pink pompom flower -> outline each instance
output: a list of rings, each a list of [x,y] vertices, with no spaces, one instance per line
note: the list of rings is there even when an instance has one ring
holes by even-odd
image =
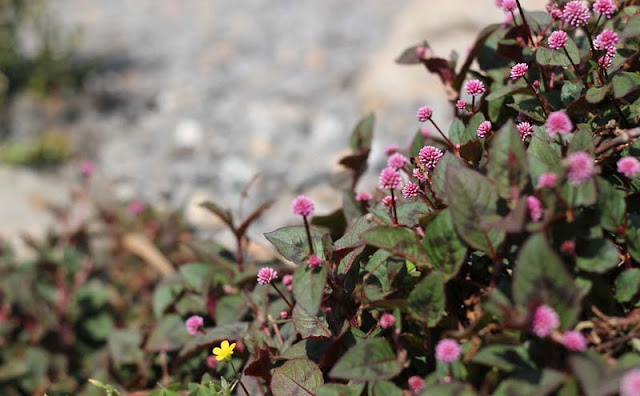
[[[437,343],[435,350],[436,359],[441,362],[450,363],[455,361],[459,359],[461,354],[460,346],[456,340],[450,339],[442,339]]]
[[[522,122],[518,124],[517,124],[516,128],[519,134],[522,141],[525,141],[527,137],[531,136],[533,132],[533,128],[531,124],[528,122]]]
[[[526,74],[528,70],[528,65],[525,63],[518,63],[512,67],[510,72],[510,76],[512,80],[516,80],[526,75]]]
[[[605,55],[599,58],[597,62],[600,67],[604,69],[608,69],[611,67],[613,59],[613,57],[608,55],[609,54],[605,54]]]
[[[618,35],[615,31],[606,29],[604,30],[594,39],[593,44],[595,49],[607,51],[608,54],[615,55],[615,49],[616,45],[621,41]]]
[[[456,104],[456,108],[459,110],[465,110],[467,105],[467,103],[463,100],[457,100]]]
[[[437,164],[444,155],[444,152],[436,147],[432,146],[425,146],[420,149],[418,157],[419,162],[427,169],[431,169],[435,168]]]
[[[423,378],[418,376],[411,376],[408,380],[408,386],[412,393],[416,395],[420,393],[425,390],[425,382]]]
[[[540,305],[534,313],[532,324],[532,329],[533,333],[539,337],[543,338],[548,336],[552,331],[558,328],[560,324],[558,315],[554,309],[547,305]]]
[[[594,162],[591,156],[585,152],[577,152],[569,155],[567,159],[568,165],[567,177],[570,183],[574,185],[577,185],[589,179],[593,176],[595,171]]]
[[[425,122],[431,118],[433,114],[433,110],[431,106],[426,105],[421,107],[417,110],[416,116],[419,122]]]
[[[545,173],[540,176],[538,180],[538,186],[541,188],[553,188],[556,186],[557,182],[557,175],[554,173],[548,172],[550,173]]]
[[[640,396],[640,368],[636,368],[630,370],[625,373],[621,380],[620,387],[620,396]]]
[[[214,369],[217,367],[218,361],[215,355],[209,355],[206,359],[206,364],[208,368],[213,370]]]
[[[355,197],[356,201],[361,202],[366,202],[372,199],[374,197],[368,192],[358,192]]]
[[[603,15],[609,20],[617,10],[616,6],[612,0],[596,0],[593,4],[593,12],[599,13]]]
[[[568,331],[563,334],[562,341],[563,346],[567,349],[571,351],[581,351],[585,350],[587,346],[587,342],[585,338],[581,332],[577,331]]]
[[[310,215],[315,209],[313,201],[305,195],[300,195],[292,201],[291,207],[294,214],[306,217]]]
[[[80,162],[78,167],[81,175],[86,178],[92,176],[95,171],[97,167],[94,161],[86,160]]]
[[[480,138],[484,138],[485,137],[491,132],[492,128],[492,123],[489,121],[483,121],[478,127],[476,132],[478,137]]]
[[[427,52],[425,47],[423,46],[419,46],[415,48],[415,52],[416,56],[420,59],[423,59],[425,56],[426,52]]]
[[[516,10],[517,8],[517,4],[516,0],[503,0],[501,5],[502,9],[506,12],[512,12]]]
[[[379,177],[379,187],[384,190],[390,190],[394,189],[398,187],[401,181],[401,177],[397,170],[391,167],[388,167],[383,169]]]
[[[476,96],[482,95],[486,90],[484,85],[482,81],[475,79],[467,82],[465,86],[465,91],[470,95],[475,97]]]
[[[394,153],[396,154],[391,155],[388,160],[387,162],[387,166],[392,168],[399,169],[404,167],[410,161],[405,156],[399,153]]]
[[[574,241],[570,240],[565,240],[561,245],[560,250],[562,253],[568,256],[574,256],[576,252],[576,245]]]
[[[422,182],[426,181],[426,178],[422,171],[419,168],[415,168],[412,172],[412,176]]]
[[[548,44],[549,48],[553,50],[557,50],[565,47],[568,40],[568,36],[567,33],[561,30],[559,30],[551,33],[548,39]]]
[[[293,287],[293,275],[289,274],[283,276],[282,281],[283,285],[285,285],[288,291],[292,291]]]
[[[628,177],[634,177],[640,173],[640,161],[634,157],[626,156],[617,161],[617,168],[618,172],[623,174]]]
[[[308,261],[308,268],[312,269],[321,267],[322,265],[322,259],[317,256],[313,254],[309,256]]]
[[[278,276],[277,271],[270,267],[264,267],[260,269],[258,273],[257,278],[258,283],[262,285],[266,285],[272,283],[276,278],[277,280]]]
[[[202,317],[197,315],[194,315],[190,317],[185,321],[185,324],[187,331],[190,335],[196,335],[198,332],[199,328],[203,326],[204,325],[204,321]]]
[[[527,196],[527,202],[528,212],[531,219],[535,222],[540,222],[543,216],[543,209],[542,204],[538,198],[534,196]]]
[[[280,318],[282,319],[286,319],[290,316],[289,315],[287,311],[281,311],[280,314]]]
[[[378,323],[381,328],[386,329],[393,327],[395,323],[395,316],[391,314],[387,313],[385,313],[381,315],[381,316]]]
[[[570,133],[573,129],[573,125],[570,118],[565,112],[561,111],[551,112],[548,117],[545,125],[547,133],[549,137],[554,138],[559,134]]]
[[[582,0],[573,0],[566,4],[565,5],[563,10],[562,19],[571,26],[575,28],[583,26],[587,24],[590,17],[590,13],[589,9]]]
[[[397,202],[398,198],[396,197],[392,198],[390,195],[384,197],[381,202],[386,207],[391,207],[393,202]]]
[[[416,184],[410,181],[408,182],[407,182],[402,190],[402,195],[403,193],[404,198],[409,199],[415,198],[418,194],[420,190],[420,187]]]

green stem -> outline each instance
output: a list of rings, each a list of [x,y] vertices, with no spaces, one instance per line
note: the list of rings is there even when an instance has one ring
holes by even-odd
[[[250,394],[245,386],[242,382],[240,378],[241,376],[236,369],[231,359],[229,359],[229,362],[237,377],[238,383],[240,384],[246,395],[250,395]]]

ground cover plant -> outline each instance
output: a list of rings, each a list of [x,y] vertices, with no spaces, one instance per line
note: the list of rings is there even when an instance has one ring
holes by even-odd
[[[247,253],[246,229],[270,205],[269,201],[241,220],[221,203],[206,202],[202,205],[229,226],[237,240],[237,249],[230,252],[178,225],[178,219],[163,220],[149,208],[120,218],[112,211],[100,210],[101,232],[80,226],[73,235],[35,244],[38,256],[29,271],[5,258],[3,268],[0,373],[0,393],[12,396],[37,392],[153,396],[240,394],[261,395],[640,395],[640,146],[639,1],[551,1],[545,11],[526,11],[526,1],[504,0],[495,3],[505,11],[505,22],[484,29],[464,59],[436,57],[426,41],[406,49],[396,61],[438,74],[449,97],[454,120],[446,129],[434,122],[430,105],[417,108],[417,132],[410,148],[388,147],[388,164],[380,173],[377,191],[363,191],[358,188],[372,146],[375,118],[369,115],[357,124],[350,137],[351,154],[340,160],[354,175],[343,191],[343,206],[331,214],[317,215],[312,200],[301,194],[290,206],[300,223],[264,234],[285,260],[258,260]],[[41,299],[24,301],[23,290],[37,290]],[[99,236],[118,243],[100,247]],[[144,272],[139,272],[141,260],[153,264]]]

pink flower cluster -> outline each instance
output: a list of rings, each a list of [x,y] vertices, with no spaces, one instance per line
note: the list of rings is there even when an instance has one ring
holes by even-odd
[[[482,81],[475,79],[467,82],[465,86],[465,90],[469,95],[474,96],[478,96],[483,94],[486,90],[484,85]]]
[[[620,385],[620,396],[640,396],[640,368],[636,368],[628,371],[622,378]]]
[[[411,376],[408,380],[408,384],[409,388],[414,395],[418,395],[420,393],[425,390],[425,382],[423,378],[419,376]]]
[[[405,184],[405,185],[402,191],[403,196],[407,199],[411,199],[417,196],[420,190],[420,187],[416,184],[410,181]]]
[[[282,281],[283,285],[285,285],[287,289],[287,290],[291,292],[293,289],[293,275],[289,274],[283,276]]]
[[[548,336],[554,330],[558,328],[560,324],[558,315],[554,309],[547,305],[540,305],[533,314],[532,329],[533,333],[539,337],[543,338]]]
[[[312,254],[313,255],[310,255],[307,262],[308,264],[308,268],[312,269],[321,267],[322,265],[322,259],[317,256]]]
[[[567,33],[561,30],[559,30],[551,33],[548,39],[548,44],[550,49],[555,50],[559,49],[564,48],[568,40],[568,36]]]
[[[614,58],[616,54],[616,46],[620,40],[618,34],[611,30],[603,30],[594,40],[593,44],[595,49],[601,50],[606,52],[602,57],[598,59],[598,64],[602,67],[606,69],[610,67]]]
[[[456,104],[456,108],[459,110],[465,110],[467,105],[467,103],[463,100],[457,100]]]
[[[420,149],[418,157],[419,162],[427,169],[431,169],[435,168],[437,164],[444,155],[444,152],[436,147],[432,146],[425,146]]]
[[[584,4],[582,0],[573,0],[566,4],[563,10],[562,19],[571,26],[575,28],[583,26],[587,24],[590,18],[590,12],[588,7]]]
[[[456,340],[450,339],[442,339],[437,343],[435,350],[435,356],[437,360],[443,362],[447,363],[451,363],[459,359],[461,354],[460,346]]]
[[[634,177],[640,173],[640,161],[634,157],[626,156],[617,161],[617,168],[618,172],[623,174],[628,177]]]
[[[412,172],[412,176],[422,182],[426,181],[426,178],[422,171],[418,168],[415,168]]]
[[[549,137],[554,138],[559,134],[563,134],[571,132],[573,129],[573,125],[571,120],[565,112],[561,111],[556,111],[548,115],[547,121],[545,125],[547,133]]]
[[[200,327],[202,327],[204,323],[204,321],[202,317],[197,315],[194,315],[190,317],[185,321],[185,324],[187,331],[190,335],[196,335]]]
[[[379,177],[379,187],[384,190],[392,190],[398,187],[401,182],[401,177],[397,170],[391,167],[388,167],[383,169]]]
[[[410,161],[405,156],[399,153],[394,153],[394,154],[390,156],[387,162],[387,166],[392,168],[399,169],[404,167]]]
[[[581,351],[585,350],[587,345],[587,341],[583,335],[583,334],[578,331],[568,331],[563,334],[562,343],[565,348],[571,351]]]
[[[270,267],[264,267],[259,270],[257,277],[257,282],[262,285],[266,285],[272,283],[276,278],[277,280],[278,276],[277,271]]]
[[[294,214],[302,216],[309,216],[314,210],[314,204],[311,199],[304,195],[300,195],[292,201],[291,207]]]
[[[528,65],[525,63],[518,63],[512,67],[510,72],[510,76],[512,80],[516,80],[526,75],[526,74],[528,70]]]
[[[557,182],[557,175],[554,173],[544,173],[539,177],[538,182],[538,186],[541,188],[553,188],[556,186]]]
[[[374,198],[373,197],[369,192],[358,192],[355,197],[356,201],[361,202],[366,202]]]
[[[476,131],[477,137],[482,138],[486,137],[491,131],[492,129],[492,123],[489,121],[483,121],[479,126]]]
[[[433,110],[432,107],[426,105],[421,107],[417,110],[416,118],[417,116],[418,121],[423,122],[425,122],[431,118],[433,114]]]
[[[531,124],[528,122],[522,122],[518,124],[517,124],[516,128],[519,134],[522,141],[525,141],[527,137],[531,136],[533,132],[533,128]]]
[[[527,205],[530,218],[535,222],[540,222],[543,216],[543,207],[540,201],[537,197],[533,196],[527,196]]]
[[[609,20],[617,10],[616,6],[612,0],[596,0],[593,4],[593,12],[599,13],[603,15]]]
[[[585,152],[577,152],[569,155],[567,159],[568,165],[567,177],[570,183],[574,185],[577,185],[591,178],[595,172],[594,162],[591,156]]]
[[[381,315],[381,316],[378,323],[381,328],[386,329],[393,327],[395,323],[395,316],[391,314],[387,313],[385,313]]]
[[[390,207],[392,206],[392,203],[397,202],[398,198],[397,197],[393,197],[393,198],[389,195],[390,196],[385,196],[381,201],[381,202],[384,206],[389,208]]]
[[[502,0],[501,5],[502,9],[506,12],[512,12],[517,9],[517,4],[516,0]]]

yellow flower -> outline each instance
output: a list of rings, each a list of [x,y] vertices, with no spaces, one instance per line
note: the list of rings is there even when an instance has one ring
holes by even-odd
[[[217,361],[230,360],[233,354],[236,343],[229,344],[228,340],[223,340],[220,346],[213,349],[213,353]]]

